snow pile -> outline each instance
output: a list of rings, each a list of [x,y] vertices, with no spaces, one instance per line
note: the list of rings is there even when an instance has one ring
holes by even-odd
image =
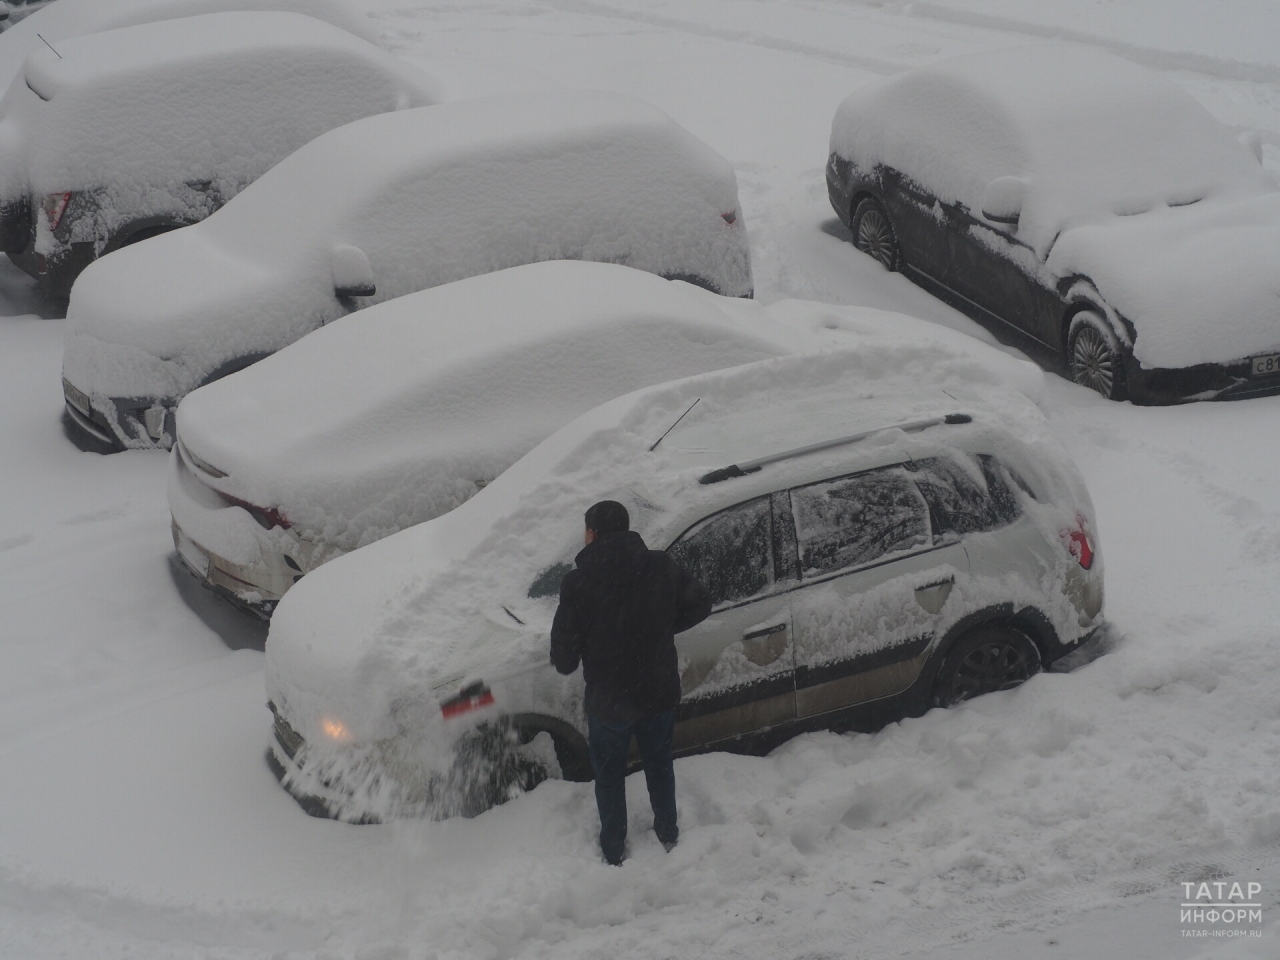
[[[7,90],[29,53],[45,47],[45,40],[61,51],[61,41],[86,34],[157,21],[224,11],[286,11],[304,14],[330,23],[371,42],[378,42],[378,36],[368,19],[348,0],[108,0],[58,0],[0,34],[0,92]]]
[[[839,343],[902,338],[908,330],[933,338],[935,330],[905,316],[793,301],[767,308],[751,301],[724,298],[616,265],[554,260],[476,277],[387,302],[329,325],[251,368],[192,392],[179,407],[179,432],[184,448],[228,476],[201,478],[206,485],[240,500],[282,511],[295,534],[345,552],[453,509],[557,428],[601,402],[653,383],[793,352],[816,351]],[[274,540],[245,513],[215,499],[200,509],[201,498],[171,476],[171,506],[180,525],[202,545],[236,562],[253,562]],[[1039,372],[1009,360],[1010,374],[1030,394],[1040,388]],[[954,349],[989,355],[989,350],[955,334]]]
[[[78,218],[70,241],[105,241],[126,224],[157,215],[196,221],[319,134],[369,115],[439,102],[443,93],[429,75],[359,38],[319,19],[291,13],[237,12],[173,19],[64,40],[57,53],[44,46],[32,52],[24,68],[25,83],[13,84],[0,108],[0,141],[6,148],[4,199],[91,190],[97,216]],[[44,218],[37,218],[37,251],[50,254],[55,243]]]
[[[1026,185],[1015,237],[1034,251],[1047,286],[1056,287],[1056,279],[1081,274],[1093,281],[1104,300],[1135,324],[1135,355],[1145,366],[1180,367],[1202,362],[1224,362],[1280,347],[1275,304],[1278,285],[1270,265],[1280,253],[1280,217],[1275,182],[1250,150],[1178,85],[1117,57],[1080,46],[1056,44],[1010,48],[960,57],[865,86],[844,100],[833,122],[830,149],[868,171],[879,165],[891,166],[948,202],[957,202],[979,217],[988,185],[1002,176],[1021,178]],[[974,227],[977,241],[999,245],[987,231]]]
[[[209,219],[194,226],[121,251],[88,267],[71,294],[65,372],[70,381],[93,396],[180,398],[230,361],[269,354],[348,311],[334,296],[331,259],[335,245],[356,246],[369,257],[378,292],[365,305],[477,274],[540,260],[579,259],[624,263],[662,276],[697,277],[733,296],[751,293],[749,256],[733,171],[727,162],[664,114],[631,98],[597,92],[490,98],[366,118],[321,136],[276,166]]]
[[[1054,540],[1079,510],[1091,517],[1088,495],[1037,407],[1009,384],[1008,371],[1023,365],[991,350],[985,358],[925,339],[887,337],[822,355],[776,358],[639,391],[586,413],[539,445],[475,497],[450,513],[332,561],[299,582],[275,610],[267,650],[267,693],[325,761],[324,775],[368,787],[381,745],[408,742],[419,766],[442,739],[433,689],[483,677],[507,703],[556,716],[580,700],[580,677],[561,678],[547,668],[547,636],[556,596],[530,596],[539,575],[572,559],[581,545],[581,514],[592,501],[613,497],[630,505],[634,527],[654,546],[668,543],[691,523],[724,505],[725,489],[698,483],[698,477],[735,455],[735,444],[767,453],[858,430],[952,411],[958,403],[976,415],[971,425],[948,427],[946,441],[964,435],[1013,454],[1030,448],[1033,454],[1014,457],[1044,501],[1024,504]],[[938,455],[940,439],[890,429],[858,445],[856,453],[870,463]],[[811,458],[799,458],[771,467],[731,493],[741,499],[783,487],[814,466]],[[322,723],[337,717],[357,746],[326,750]],[[651,445],[697,399],[698,408],[654,450]],[[724,425],[736,418],[753,428],[750,437]],[[934,389],[923,392],[916,385],[927,377]]]

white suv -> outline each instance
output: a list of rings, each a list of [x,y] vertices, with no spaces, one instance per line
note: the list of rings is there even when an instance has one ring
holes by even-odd
[[[876,381],[875,370],[905,366],[883,351],[854,351],[764,361],[639,392],[612,402],[565,427],[458,510],[333,562],[304,581],[279,605],[267,648],[267,683],[276,723],[272,761],[285,785],[319,811],[352,820],[402,814],[471,812],[549,774],[589,778],[580,676],[560,677],[547,662],[547,635],[561,580],[581,542],[582,510],[598,499],[621,499],[650,549],[665,549],[709,587],[715,607],[706,622],[677,637],[683,690],[675,734],[676,753],[766,748],[807,728],[866,728],[1018,684],[1087,638],[1102,623],[1102,573],[1088,493],[1035,406],[1015,391],[988,383],[979,395],[950,383],[934,357],[936,390]],[[691,403],[695,408],[653,451],[648,446]]]

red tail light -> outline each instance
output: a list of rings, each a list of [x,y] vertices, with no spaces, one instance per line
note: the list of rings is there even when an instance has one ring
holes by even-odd
[[[45,195],[42,205],[50,230],[56,230],[60,223],[72,196],[71,190],[64,192]]]
[[[737,212],[736,210],[721,214],[722,218],[727,224],[732,225],[737,221]]]
[[[1088,524],[1086,518],[1078,513],[1075,526],[1061,533],[1069,551],[1083,569],[1089,570],[1094,562],[1095,547],[1088,529]]]
[[[441,704],[441,711],[444,719],[450,719],[480,708],[491,705],[496,701],[489,687],[482,682],[476,682],[461,690],[458,696]]]
[[[225,493],[219,490],[217,494],[227,501],[246,510],[262,526],[267,530],[277,526],[288,530],[291,525],[290,521],[285,517],[279,508],[268,508],[260,507]]]

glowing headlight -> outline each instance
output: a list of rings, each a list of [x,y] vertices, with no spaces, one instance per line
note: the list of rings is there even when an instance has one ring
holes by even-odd
[[[352,738],[350,733],[344,724],[337,720],[330,718],[322,718],[320,722],[320,729],[330,740],[340,743],[344,743],[349,742]]]

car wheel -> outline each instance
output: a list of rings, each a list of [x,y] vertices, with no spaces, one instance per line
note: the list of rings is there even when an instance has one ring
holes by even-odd
[[[435,804],[439,815],[473,817],[532,789],[552,775],[545,761],[523,749],[525,737],[529,737],[505,723],[481,726],[458,745],[454,766],[445,782],[437,785]]]
[[[902,266],[902,257],[897,238],[888,214],[880,202],[872,198],[866,198],[857,205],[851,223],[854,244],[856,248],[877,260],[890,271],[897,271]]]
[[[1107,399],[1122,400],[1127,396],[1124,376],[1123,351],[1110,327],[1100,315],[1092,311],[1082,311],[1072,318],[1068,336],[1068,361],[1072,379],[1077,383],[1095,391]]]
[[[1021,684],[1041,669],[1041,658],[1036,645],[1025,633],[1008,624],[994,623],[980,626],[963,635],[947,654],[934,685],[934,701],[936,705],[946,707],[995,691],[1010,689]]]

